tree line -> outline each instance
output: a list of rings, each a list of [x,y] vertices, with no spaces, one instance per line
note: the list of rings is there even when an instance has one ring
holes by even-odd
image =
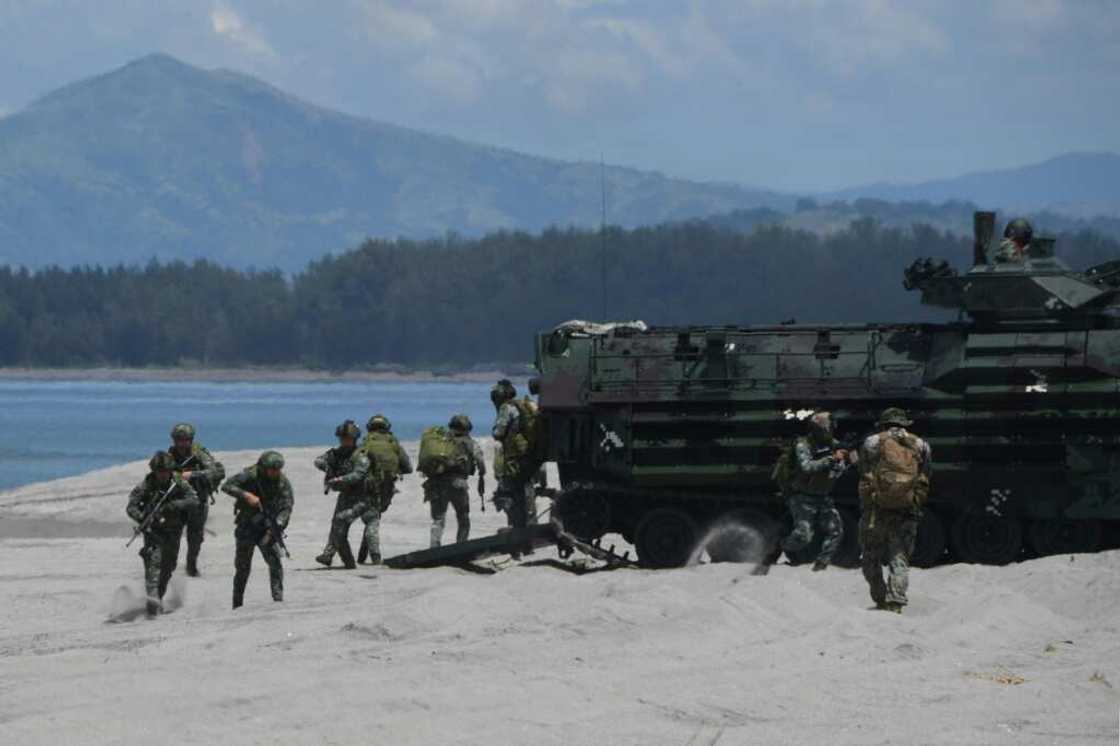
[[[657,325],[801,322],[926,321],[946,318],[945,312],[919,306],[918,296],[901,288],[902,270],[918,257],[945,257],[963,271],[971,256],[970,240],[925,226],[888,228],[867,217],[827,236],[779,226],[760,226],[745,234],[700,221],[631,230],[550,229],[538,234],[504,231],[471,241],[451,235],[437,241],[369,240],[355,250],[317,260],[293,277],[277,271],[234,270],[207,261],[158,263],[139,266],[52,268],[36,271],[0,267],[0,365],[49,366],[301,366],[342,370],[387,363],[436,370],[491,363],[524,363],[533,360],[533,335],[568,319],[641,319]],[[1091,232],[1059,236],[1058,254],[1075,269],[1120,258],[1120,242]]]

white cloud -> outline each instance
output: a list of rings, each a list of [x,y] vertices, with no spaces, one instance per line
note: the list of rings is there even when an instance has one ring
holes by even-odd
[[[210,19],[212,31],[219,36],[228,40],[251,54],[271,56],[276,54],[260,32],[246,23],[232,8],[224,4],[218,4],[212,7],[210,14]]]

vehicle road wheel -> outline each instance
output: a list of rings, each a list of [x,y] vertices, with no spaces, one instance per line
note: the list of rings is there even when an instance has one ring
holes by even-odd
[[[966,513],[959,516],[953,526],[951,538],[954,554],[962,561],[986,564],[1001,565],[1014,561],[1019,557],[1023,542],[1023,531],[1018,519],[996,516],[985,513]]]
[[[1053,519],[1051,520],[1036,520],[1031,523],[1028,530],[1028,544],[1040,556],[1060,554],[1097,551],[1101,546],[1102,538],[1102,526],[1098,520],[1083,520]]]
[[[554,513],[563,525],[565,530],[578,538],[588,541],[597,539],[604,535],[610,527],[611,513],[609,502],[602,493],[581,489],[563,493],[557,500]]]
[[[698,541],[698,534],[696,524],[687,514],[674,509],[660,508],[651,511],[645,515],[639,523],[635,532],[635,543],[640,562],[645,566],[658,568],[677,567],[684,565],[690,557]]]
[[[917,535],[913,552],[911,556],[911,566],[924,568],[933,567],[941,561],[946,551],[947,541],[946,532],[941,517],[931,510],[926,510],[924,515],[918,526]]]
[[[712,523],[705,536],[706,542],[704,549],[713,563],[719,562],[760,563],[770,564],[777,559],[775,552],[778,542],[778,526],[775,520],[763,512],[749,509],[742,509],[725,513]]]

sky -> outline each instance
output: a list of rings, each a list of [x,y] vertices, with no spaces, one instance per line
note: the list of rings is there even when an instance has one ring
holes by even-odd
[[[164,52],[201,67],[234,69],[255,76],[310,102],[357,115],[550,157],[628,165],[697,180],[726,181],[789,191],[820,191],[882,181],[909,182],[1032,163],[1070,151],[1120,151],[1120,0],[595,0],[220,0],[0,0],[0,116],[17,110],[58,86],[113,69],[150,52]]]

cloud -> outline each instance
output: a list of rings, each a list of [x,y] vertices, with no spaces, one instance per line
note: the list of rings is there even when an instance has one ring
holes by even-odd
[[[275,52],[259,31],[246,23],[231,7],[220,3],[212,7],[209,17],[212,31],[220,37],[229,41],[244,50],[254,55],[273,56]]]

